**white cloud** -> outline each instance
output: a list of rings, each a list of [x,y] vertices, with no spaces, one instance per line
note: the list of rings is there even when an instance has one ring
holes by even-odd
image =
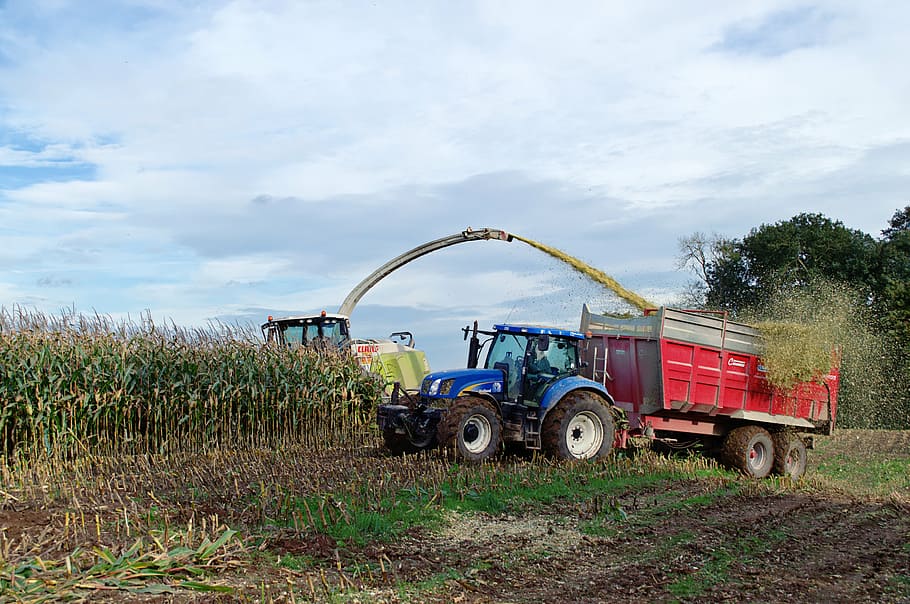
[[[480,2],[455,4],[254,2],[250,1],[89,3],[10,0],[0,10],[0,171],[0,226],[6,270],[0,305],[26,298],[116,311],[149,308],[190,322],[257,308],[314,309],[335,305],[369,270],[418,243],[474,225],[506,228],[566,249],[662,300],[670,296],[675,239],[696,229],[740,236],[757,224],[785,219],[801,211],[818,211],[874,234],[906,199],[910,148],[910,80],[903,76],[908,8],[888,2],[830,2],[818,7],[786,1],[729,3]],[[538,254],[514,245],[494,251],[480,245],[422,260],[382,284],[364,300],[372,306],[430,308],[441,322],[473,308],[489,317],[508,315],[518,300],[545,293],[520,311],[557,319],[577,312],[575,295],[565,292]],[[35,289],[39,279],[60,287]]]

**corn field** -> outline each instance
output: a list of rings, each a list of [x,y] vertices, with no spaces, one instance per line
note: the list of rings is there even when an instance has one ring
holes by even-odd
[[[382,385],[362,372],[349,356],[336,353],[294,352],[263,346],[254,329],[215,324],[204,330],[155,325],[149,316],[133,322],[66,312],[52,316],[17,308],[0,310],[0,450],[8,456],[42,453],[55,456],[105,452],[162,453],[173,451],[200,451],[226,446],[332,445],[358,432],[371,421]]]

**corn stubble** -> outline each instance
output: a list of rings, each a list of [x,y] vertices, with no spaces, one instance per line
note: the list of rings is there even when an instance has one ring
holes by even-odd
[[[9,458],[40,454],[58,458],[91,453],[165,453],[169,451],[201,451],[226,446],[272,446],[296,444],[319,447],[340,443],[371,422],[381,386],[345,355],[263,347],[252,331],[220,325],[194,330],[155,325],[147,315],[139,322],[115,322],[103,316],[88,317],[67,312],[56,317],[16,308],[0,312],[0,450]]]

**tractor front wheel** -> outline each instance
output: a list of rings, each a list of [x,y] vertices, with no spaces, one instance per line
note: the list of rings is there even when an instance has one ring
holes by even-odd
[[[774,451],[773,473],[788,476],[794,480],[799,478],[805,473],[807,464],[807,450],[804,441],[797,435],[788,431],[782,431],[772,435]]]
[[[473,462],[480,462],[494,455],[500,447],[502,440],[502,424],[493,404],[482,398],[470,396],[457,399],[445,413],[439,424],[437,438],[444,450],[454,453],[457,458]]]
[[[584,393],[568,394],[555,408],[550,410],[544,418],[542,436],[544,448],[547,453],[561,459],[597,459],[610,453],[614,438],[614,423],[610,409],[598,397]]]
[[[765,429],[754,425],[732,429],[726,436],[722,446],[722,458],[725,464],[740,471],[747,476],[758,478],[764,478],[768,476],[772,469],[775,453],[771,436]]]

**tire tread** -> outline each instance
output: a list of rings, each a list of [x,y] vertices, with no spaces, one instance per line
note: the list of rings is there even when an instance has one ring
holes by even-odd
[[[457,445],[457,437],[462,419],[466,413],[478,406],[486,407],[494,416],[498,418],[498,413],[494,405],[486,399],[475,396],[466,396],[456,399],[449,409],[445,411],[437,427],[437,441],[441,450],[446,454],[461,457]],[[501,423],[492,426],[494,433],[494,439],[497,443],[497,450],[501,444]]]

